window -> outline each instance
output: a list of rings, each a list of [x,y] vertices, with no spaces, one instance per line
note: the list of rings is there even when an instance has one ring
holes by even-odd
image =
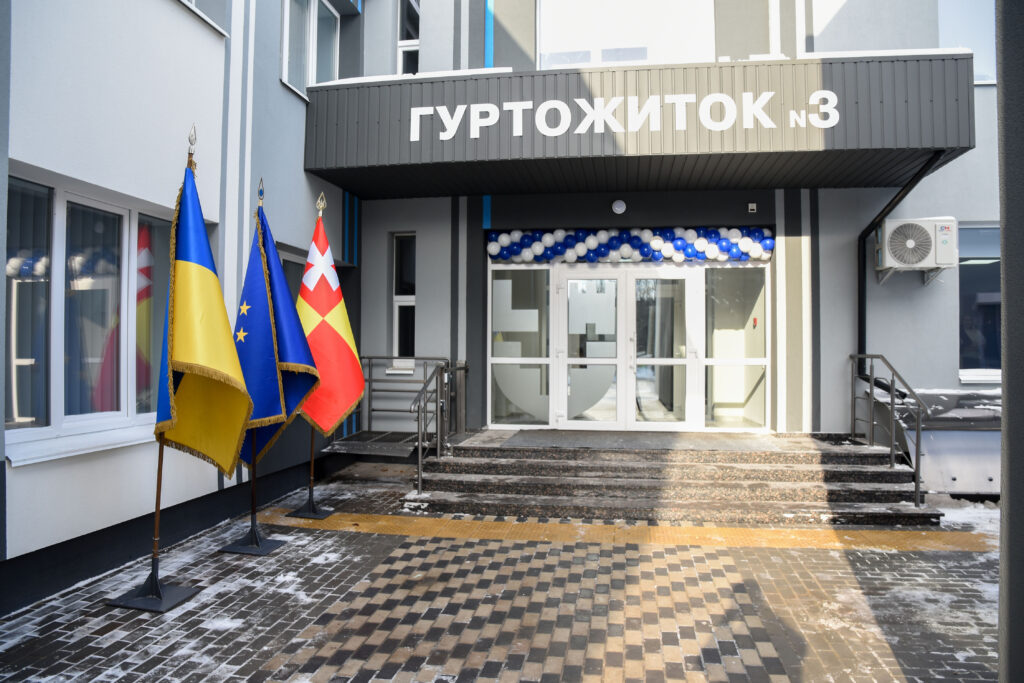
[[[17,178],[10,178],[8,212],[7,310],[6,439],[10,458],[32,461],[121,444],[151,439],[169,268],[169,221]],[[81,435],[107,433],[107,437],[83,439]],[[140,427],[129,435],[124,428]]]
[[[419,41],[420,11],[419,0],[399,0],[398,64],[399,74],[414,74],[418,72]]]
[[[402,358],[410,358],[415,356],[415,305],[416,283],[416,252],[415,235],[395,235],[393,239],[394,262],[393,275],[393,316],[392,339],[393,355]]]
[[[192,9],[209,23],[222,31],[226,31],[228,27],[229,11],[228,4],[230,0],[181,0],[181,2]]]
[[[641,3],[625,3],[620,0],[539,0],[537,13],[538,29],[538,63],[540,70],[594,66],[610,63],[634,62],[660,64],[715,61],[715,3],[711,0],[692,0],[686,3],[675,0],[647,0]]]
[[[326,0],[284,0],[283,19],[283,31],[282,70],[284,82],[304,95],[308,86],[338,79],[340,40],[340,16]]]
[[[999,381],[1001,364],[1000,335],[1001,294],[1000,287],[1000,235],[998,227],[968,228],[960,227],[959,236],[960,371],[962,382]]]

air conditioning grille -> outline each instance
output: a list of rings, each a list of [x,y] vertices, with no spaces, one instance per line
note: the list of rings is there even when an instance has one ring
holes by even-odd
[[[933,240],[929,231],[919,223],[902,223],[890,232],[887,242],[887,247],[892,257],[898,262],[904,265],[915,265],[920,263],[928,257],[932,250]]]

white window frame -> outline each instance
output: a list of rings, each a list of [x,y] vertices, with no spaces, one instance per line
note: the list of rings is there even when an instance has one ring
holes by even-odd
[[[958,368],[958,379],[963,384],[1002,384],[1002,367],[999,368]],[[1001,229],[999,222],[972,222],[967,224],[960,223],[959,231],[961,232],[973,229]],[[957,327],[958,335],[957,347],[958,363],[959,367],[959,335],[962,322],[962,314],[959,308],[959,284],[958,287],[957,298],[958,304],[957,315],[958,323]],[[959,259],[957,265],[958,282],[959,282],[960,266]],[[1001,245],[999,259],[1002,260]]]
[[[4,430],[6,455],[14,467],[152,441],[156,412],[136,413],[136,367],[133,361],[136,342],[136,307],[134,301],[138,277],[138,235],[139,209],[101,200],[55,182],[53,178],[12,169],[15,177],[52,188],[51,263],[49,326],[50,337],[49,354],[50,375],[47,379],[50,425]],[[121,219],[122,262],[120,271],[119,406],[119,410],[79,415],[65,415],[65,371],[64,354],[66,234],[68,202],[120,215]],[[147,208],[146,215],[170,221],[172,216],[162,215]]]
[[[402,0],[398,0],[397,26],[396,31],[397,48],[396,74],[401,75],[405,73],[403,70],[403,58],[405,53],[410,52],[419,52],[420,46],[420,39],[403,40],[400,38],[402,29]],[[421,14],[419,4],[420,0],[408,0],[416,8],[417,12]],[[417,74],[420,70],[417,67]]]
[[[197,0],[178,0],[182,4],[195,14],[204,22],[224,37],[230,37],[225,27],[221,26],[215,21],[201,10],[196,4]]]
[[[398,265],[398,250],[396,246],[398,238],[411,237],[415,240],[417,236],[415,232],[400,232],[391,234],[392,264],[390,290],[392,301],[392,323],[391,327],[392,355],[397,358],[415,358],[415,334],[414,338],[414,349],[413,356],[403,357],[399,356],[399,308],[404,307],[412,307],[415,313],[416,295],[401,295],[395,294]],[[395,362],[395,368],[404,368],[406,364]]]
[[[337,80],[339,69],[341,39],[340,14],[325,0],[308,0],[307,24],[305,34],[306,67],[305,82],[300,86],[289,81],[289,64],[290,0],[282,0],[281,83],[308,102],[308,98],[305,91],[308,87],[333,80]],[[316,75],[317,37],[317,22],[318,12],[321,5],[331,13],[335,20],[335,36],[333,74],[328,81],[317,81]]]

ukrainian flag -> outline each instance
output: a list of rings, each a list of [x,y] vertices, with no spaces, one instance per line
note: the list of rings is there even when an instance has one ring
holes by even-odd
[[[171,231],[171,272],[159,375],[156,435],[171,446],[209,461],[227,476],[231,476],[237,464],[246,424],[253,409],[236,352],[195,184],[191,164],[186,170]]]
[[[241,460],[250,467],[263,457],[293,418],[311,393],[319,384],[319,375],[288,287],[284,272],[264,210],[260,205],[235,326],[234,339],[246,384],[254,406],[242,447]]]

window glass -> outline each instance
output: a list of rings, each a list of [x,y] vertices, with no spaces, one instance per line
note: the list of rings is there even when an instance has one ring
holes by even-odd
[[[548,69],[616,62],[637,62],[660,64],[715,61],[714,0],[636,0],[627,3],[620,0],[541,0],[538,4],[539,69]]]
[[[74,415],[118,410],[120,403],[120,329],[121,265],[122,255],[120,215],[69,202],[67,208],[65,291],[64,295],[65,415]]]
[[[708,358],[752,358],[766,358],[765,313],[765,268],[708,268],[706,274],[706,354]]]
[[[402,64],[401,62],[401,74],[414,74],[418,73],[418,49],[405,49],[401,51]]]
[[[939,0],[939,47],[948,48],[962,47],[971,49],[974,53],[974,80],[996,80],[995,23],[995,6],[993,0]]]
[[[137,280],[135,297],[136,313],[136,347],[135,352],[136,374],[136,413],[156,412],[156,396],[155,389],[159,372],[163,325],[166,314],[167,290],[169,279],[169,250],[170,222],[140,214],[138,224],[137,267]]]
[[[418,0],[401,0],[400,19],[399,40],[419,40],[420,9]]]
[[[568,280],[568,352],[570,358],[615,358],[617,353],[617,280],[613,279]]]
[[[7,352],[5,418],[5,429],[49,425],[49,344],[52,207],[52,191],[48,188],[10,177],[7,218],[7,257],[6,348]]]
[[[493,422],[504,424],[549,424],[549,369],[547,365],[531,364],[496,364],[492,366],[491,387],[491,413]]]
[[[305,93],[307,77],[307,47],[309,12],[309,0],[288,0],[288,34],[287,57],[287,72],[286,77],[289,84]]]
[[[1000,325],[1001,306],[999,228],[961,228],[959,235],[960,259],[959,268],[960,324],[960,369],[997,369],[1001,368]]]
[[[330,10],[322,0],[317,3],[316,44],[316,82],[321,83],[337,79],[339,26],[339,17]]]
[[[194,0],[194,6],[213,22],[223,29],[227,30],[228,26],[228,0]]]
[[[397,307],[397,355],[404,358],[415,357],[415,305],[401,305]]]
[[[492,328],[491,333],[493,357],[531,358],[543,358],[548,356],[549,330],[549,270],[519,270],[515,271],[494,271],[492,287]]]
[[[746,365],[715,365],[706,368],[705,398],[706,402],[705,426],[719,428],[737,428],[744,429],[759,428],[765,426],[766,404],[766,370],[764,366]]]
[[[395,257],[394,280],[394,294],[398,296],[415,295],[416,291],[416,247],[414,235],[399,235],[394,238]]]
[[[638,358],[683,358],[686,354],[685,321],[685,280],[651,279],[637,279],[636,284],[636,354]]]

